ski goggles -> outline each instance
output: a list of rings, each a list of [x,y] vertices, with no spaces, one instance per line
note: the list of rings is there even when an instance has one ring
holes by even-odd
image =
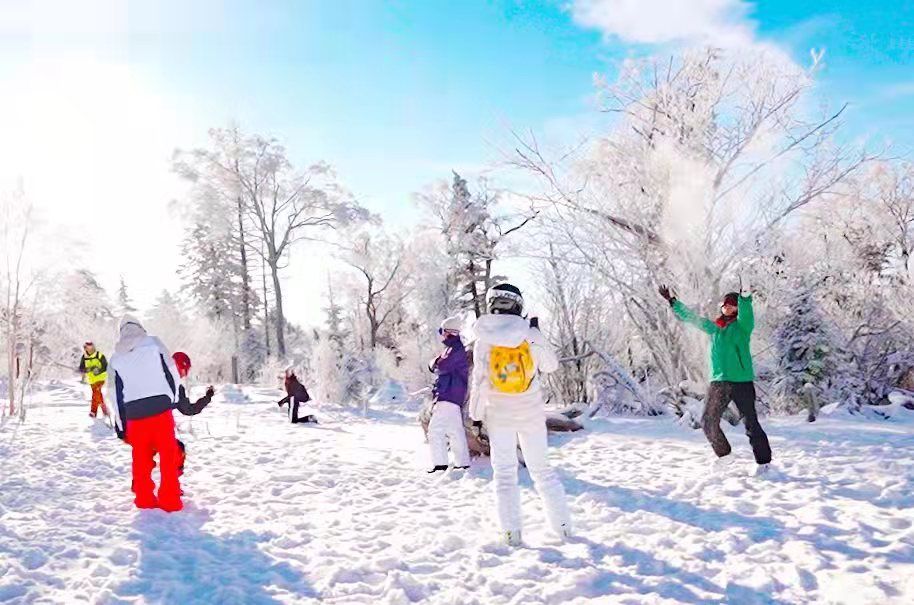
[[[517,307],[523,307],[523,297],[515,293],[503,290],[496,290],[489,293],[487,300],[487,304],[490,310],[510,310]]]
[[[458,330],[454,330],[441,328],[439,326],[438,330],[438,334],[444,336],[442,335],[449,334],[458,335],[459,331]]]

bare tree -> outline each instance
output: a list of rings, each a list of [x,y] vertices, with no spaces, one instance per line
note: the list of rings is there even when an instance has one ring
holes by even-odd
[[[12,416],[18,411],[21,419],[25,416],[24,396],[31,377],[34,322],[31,316],[35,309],[29,309],[28,300],[36,291],[40,275],[30,264],[31,246],[35,221],[32,205],[28,201],[20,184],[15,191],[0,201],[0,236],[2,260],[2,273],[0,277],[0,293],[4,305],[0,310],[0,335],[4,341],[7,364],[8,415]]]
[[[341,254],[342,260],[359,274],[361,283],[359,301],[368,324],[369,347],[373,350],[381,343],[392,349],[395,345],[392,338],[384,339],[381,332],[390,321],[403,314],[402,304],[409,292],[407,281],[408,277],[404,269],[404,244],[397,239],[363,232],[355,235],[349,243],[345,245]]]
[[[333,172],[326,164],[316,163],[303,170],[296,170],[288,159],[285,148],[274,139],[255,135],[247,136],[234,129],[210,131],[214,149],[192,151],[192,157],[213,169],[213,178],[217,180],[225,193],[231,192],[239,213],[239,232],[243,234],[242,244],[245,250],[261,257],[269,269],[274,300],[274,331],[277,354],[282,357],[286,355],[284,302],[280,273],[287,267],[289,252],[295,244],[304,240],[318,240],[324,231],[370,217],[339,184]],[[200,175],[201,171],[186,162],[182,166],[191,166],[191,175]],[[251,230],[244,231],[246,222]]]

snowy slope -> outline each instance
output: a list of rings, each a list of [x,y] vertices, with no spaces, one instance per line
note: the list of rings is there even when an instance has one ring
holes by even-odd
[[[10,422],[0,429],[0,603],[433,603],[493,605],[499,603],[914,603],[914,421],[868,422],[832,418],[810,426],[796,419],[767,420],[780,475],[764,480],[746,478],[744,470],[751,462],[744,436],[727,428],[743,464],[729,477],[708,476],[708,450],[700,433],[677,427],[667,419],[598,421],[586,433],[564,437],[553,455],[566,483],[580,537],[563,545],[550,536],[525,472],[526,548],[510,549],[496,544],[488,462],[476,461],[468,477],[429,478],[423,472],[427,459],[420,431],[411,418],[386,410],[360,415],[322,413],[322,426],[289,426],[273,404],[279,392],[252,388],[218,400],[193,422],[193,434],[182,434],[189,448],[185,513],[134,510],[129,499],[129,448],[87,417],[81,389],[72,384],[36,397],[25,426]]]

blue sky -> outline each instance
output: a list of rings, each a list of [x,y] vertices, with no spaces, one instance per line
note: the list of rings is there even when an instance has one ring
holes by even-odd
[[[292,156],[303,163],[321,159],[331,162],[361,200],[396,224],[414,220],[411,194],[454,168],[473,175],[499,159],[499,147],[512,127],[563,137],[598,123],[590,102],[593,72],[612,72],[619,59],[697,42],[695,37],[731,32],[779,47],[805,65],[811,48],[824,48],[826,66],[819,79],[820,92],[834,102],[850,101],[849,134],[875,141],[891,140],[902,154],[914,149],[914,1],[706,0],[674,3],[657,0],[519,0],[463,1],[423,0],[197,1],[38,0],[30,2],[0,1],[0,78],[24,100],[0,102],[0,126],[7,132],[22,122],[45,127],[44,139],[31,128],[20,128],[28,153],[8,140],[0,159],[6,173],[28,174],[33,194],[59,222],[73,221],[70,231],[106,250],[136,245],[121,219],[136,214],[148,227],[143,244],[168,248],[151,266],[147,254],[121,254],[100,271],[110,284],[116,274],[142,274],[135,288],[143,301],[165,287],[174,288],[181,220],[168,210],[168,199],[176,190],[167,166],[170,149],[203,143],[207,129],[235,120],[248,130],[272,134],[284,140]],[[79,207],[90,203],[110,218],[89,222]],[[312,297],[305,279],[291,285],[302,297]],[[86,152],[82,143],[88,136],[94,145]],[[31,122],[21,120],[21,111],[30,112]]]

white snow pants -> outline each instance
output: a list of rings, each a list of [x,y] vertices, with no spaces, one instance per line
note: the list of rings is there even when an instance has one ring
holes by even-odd
[[[470,460],[461,407],[451,402],[440,401],[435,403],[431,419],[428,428],[428,440],[430,447],[433,466],[446,466],[448,462],[448,441],[454,456],[454,466],[470,466]]]
[[[495,491],[499,521],[502,531],[517,531],[522,529],[522,520],[518,474],[517,444],[519,440],[525,463],[543,503],[550,526],[557,533],[561,534],[563,525],[570,525],[570,516],[563,486],[556,472],[549,466],[547,451],[547,432],[544,418],[542,423],[525,423],[518,425],[497,423],[488,425]]]

